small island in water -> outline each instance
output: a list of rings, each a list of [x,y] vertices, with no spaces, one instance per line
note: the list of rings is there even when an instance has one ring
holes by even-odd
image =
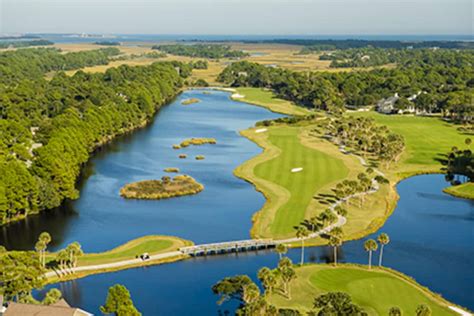
[[[184,100],[180,103],[183,105],[188,105],[196,103],[199,103],[200,101],[199,99],[195,98],[192,98]]]
[[[128,199],[163,199],[187,195],[196,194],[200,192],[204,189],[204,186],[191,177],[186,175],[179,175],[173,178],[165,176],[160,180],[147,180],[126,184],[120,191],[121,196]]]

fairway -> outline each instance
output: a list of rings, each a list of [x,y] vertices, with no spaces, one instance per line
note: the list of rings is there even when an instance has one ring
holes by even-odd
[[[406,145],[405,153],[401,161],[400,172],[434,171],[438,171],[441,165],[437,160],[450,152],[452,147],[465,148],[464,142],[468,135],[464,135],[458,131],[454,125],[445,122],[438,118],[433,118],[416,116],[384,115],[373,112],[359,112],[351,115],[359,116],[372,117],[380,124],[386,125],[390,130],[404,136]]]
[[[315,297],[327,292],[343,291],[349,294],[354,302],[362,307],[371,315],[387,315],[390,308],[396,306],[402,309],[403,315],[415,315],[416,307],[420,304],[426,304],[432,309],[432,315],[457,315],[446,307],[446,302],[439,299],[413,281],[409,280],[400,274],[383,269],[374,268],[371,272],[364,267],[350,266],[340,266],[336,268],[328,265],[307,265],[296,269],[297,277],[291,284],[293,298],[289,301],[279,295],[273,294],[270,301],[278,307],[296,308],[302,310],[309,310],[312,306]]]
[[[192,244],[190,242],[179,238],[168,236],[145,236],[128,242],[114,249],[101,253],[86,253],[78,259],[78,266],[101,264],[106,263],[132,259],[141,254],[146,253],[150,255],[169,251],[173,251],[181,247]]]
[[[256,176],[277,184],[285,189],[289,194],[288,199],[276,212],[270,227],[270,230],[273,237],[282,237],[294,235],[294,226],[299,224],[305,217],[308,207],[316,192],[329,184],[333,183],[346,177],[349,171],[342,161],[320,151],[305,146],[301,144],[299,137],[300,128],[294,127],[277,127],[269,130],[268,141],[282,152],[279,155],[268,161],[259,164],[255,167],[254,172]],[[292,173],[290,170],[294,168],[303,168],[302,172]]]
[[[244,98],[238,98],[237,101],[241,101],[253,104],[264,107],[274,112],[290,115],[307,115],[311,113],[309,110],[301,106],[298,106],[293,103],[289,101],[277,98],[273,92],[271,91],[258,88],[247,88],[238,88],[236,89],[239,94],[244,96]]]

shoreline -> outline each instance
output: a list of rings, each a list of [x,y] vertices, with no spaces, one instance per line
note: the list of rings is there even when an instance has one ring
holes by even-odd
[[[97,152],[121,137],[129,135],[135,131],[142,129],[150,125],[154,120],[156,116],[160,111],[163,106],[167,106],[173,102],[179,95],[183,93],[187,89],[180,88],[175,95],[168,100],[166,100],[164,104],[158,108],[156,110],[150,118],[145,119],[141,122],[135,126],[125,129],[119,133],[113,135],[105,136],[99,141],[95,144],[93,148],[90,152],[88,160],[80,166],[80,172],[76,180],[76,188],[82,179],[85,166],[93,159]],[[60,205],[54,208],[46,209],[39,210],[25,215],[21,215],[14,218],[6,222],[0,224],[0,228],[2,227],[6,227],[11,224],[24,220],[32,216],[38,216],[42,213],[55,210],[61,208],[67,199],[62,200]],[[79,195],[76,199],[80,198],[80,193]]]

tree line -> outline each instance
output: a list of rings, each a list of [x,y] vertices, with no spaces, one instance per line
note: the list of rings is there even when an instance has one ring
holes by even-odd
[[[232,50],[230,46],[226,45],[210,44],[194,44],[190,45],[178,44],[171,44],[167,45],[156,45],[151,48],[162,51],[173,55],[194,57],[214,59],[225,58],[240,58],[244,57],[249,56],[249,54],[239,50]]]
[[[4,41],[0,42],[0,49],[11,48],[19,48],[37,46],[47,46],[55,44],[51,41],[39,39],[37,40],[31,40],[11,41]]]
[[[277,68],[270,68],[260,64],[243,61],[233,63],[224,69],[218,77],[219,81],[235,87],[244,86],[268,88],[273,90],[279,97],[289,100],[301,105],[336,113],[342,112],[345,106],[357,107],[376,104],[378,100],[397,94],[420,108],[428,109],[433,113],[438,112],[451,119],[465,122],[472,120],[474,109],[473,99],[474,89],[474,51],[470,50],[457,51],[453,50],[420,50],[393,69],[376,69],[368,71],[359,71],[332,73],[326,72],[299,72]],[[408,97],[421,93],[419,101],[409,101]]]
[[[334,50],[339,49],[362,48],[370,47],[387,49],[390,48],[398,49],[411,48],[430,48],[465,49],[474,48],[474,43],[467,41],[418,41],[380,40],[345,39],[338,40],[334,39],[323,39],[319,40],[315,39],[275,39],[271,40],[264,40],[258,41],[244,40],[245,43],[273,43],[305,46],[308,51],[313,50]]]
[[[27,79],[32,80],[37,80],[44,76],[45,72],[77,69],[89,66],[100,65],[105,65],[109,63],[109,58],[121,54],[120,49],[113,47],[94,50],[74,52],[62,54],[61,50],[53,48],[47,48],[25,49],[13,51],[8,51],[0,53],[0,84],[11,85]],[[38,84],[44,83],[39,80]]]
[[[17,62],[3,64],[0,72],[0,116],[0,224],[24,217],[29,214],[59,206],[64,199],[76,199],[79,194],[76,188],[76,182],[80,174],[82,165],[87,161],[94,149],[115,137],[145,124],[161,106],[173,98],[179,91],[188,72],[181,72],[180,67],[187,70],[190,66],[176,62],[158,62],[149,66],[131,67],[126,65],[109,69],[103,74],[90,74],[80,71],[70,77],[61,72],[48,81],[43,78],[45,72],[58,66],[54,61],[41,66],[39,62],[51,55],[53,60],[69,60],[68,54],[62,55],[58,50],[38,50],[8,52],[8,58]],[[19,67],[23,70],[14,76],[15,80],[5,79],[4,73],[14,74]],[[64,64],[68,68],[75,64],[76,57],[72,57],[72,64]],[[92,51],[86,59],[87,61],[98,52]]]

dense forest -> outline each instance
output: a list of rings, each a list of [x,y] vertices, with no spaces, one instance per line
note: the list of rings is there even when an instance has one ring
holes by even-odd
[[[137,67],[124,66],[109,69],[104,73],[90,74],[80,71],[70,77],[59,71],[49,82],[44,77],[46,71],[72,69],[92,64],[107,63],[107,57],[118,53],[116,47],[100,50],[63,54],[53,49],[27,49],[0,53],[0,223],[5,223],[45,209],[57,207],[65,199],[74,199],[78,197],[76,182],[82,167],[96,147],[118,135],[125,133],[146,123],[160,107],[174,97],[182,86],[183,76],[190,74],[190,66],[175,62],[158,62],[149,66]]]
[[[372,40],[350,39],[343,39],[339,40],[329,39],[323,39],[319,40],[315,39],[275,39],[271,40],[264,40],[258,41],[244,40],[245,43],[271,43],[308,46],[308,50],[341,50],[353,48],[368,48],[366,47],[383,48],[387,49],[390,48],[398,49],[409,48],[438,48],[455,49],[474,48],[474,43],[467,41],[409,41],[387,40]]]
[[[156,45],[151,48],[175,55],[194,57],[214,59],[225,58],[239,58],[249,56],[249,54],[242,51],[232,50],[230,46],[225,45],[209,44],[196,44],[190,45],[176,44],[171,45]]]
[[[0,42],[0,49],[11,48],[18,48],[36,46],[46,46],[53,45],[54,43],[50,41],[46,40],[42,40],[38,39],[40,40],[32,40],[12,41],[4,41]]]
[[[116,48],[106,48],[88,51],[82,51],[65,54],[61,54],[60,50],[52,48],[40,48],[36,49],[25,49],[0,53],[0,84],[12,84],[16,82],[28,79],[34,80],[40,78],[46,73],[52,71],[68,70],[97,65],[105,65],[109,63],[111,57],[121,54],[120,50]]]
[[[283,69],[266,67],[259,64],[242,61],[231,64],[219,75],[218,80],[232,86],[247,86],[269,88],[273,90],[281,97],[305,106],[312,107],[335,113],[343,111],[345,106],[356,107],[375,104],[379,99],[392,96],[397,92],[400,96],[401,102],[410,103],[414,106],[427,112],[440,112],[444,115],[460,121],[471,121],[474,115],[473,95],[474,91],[474,51],[470,50],[457,51],[453,50],[416,50],[411,57],[399,63],[395,69],[377,69],[369,71],[358,71],[334,73],[324,72],[299,72]],[[416,94],[422,94],[412,102],[407,98]]]
[[[120,46],[121,44],[120,42],[114,41],[98,41],[94,43],[95,45],[108,46]]]

